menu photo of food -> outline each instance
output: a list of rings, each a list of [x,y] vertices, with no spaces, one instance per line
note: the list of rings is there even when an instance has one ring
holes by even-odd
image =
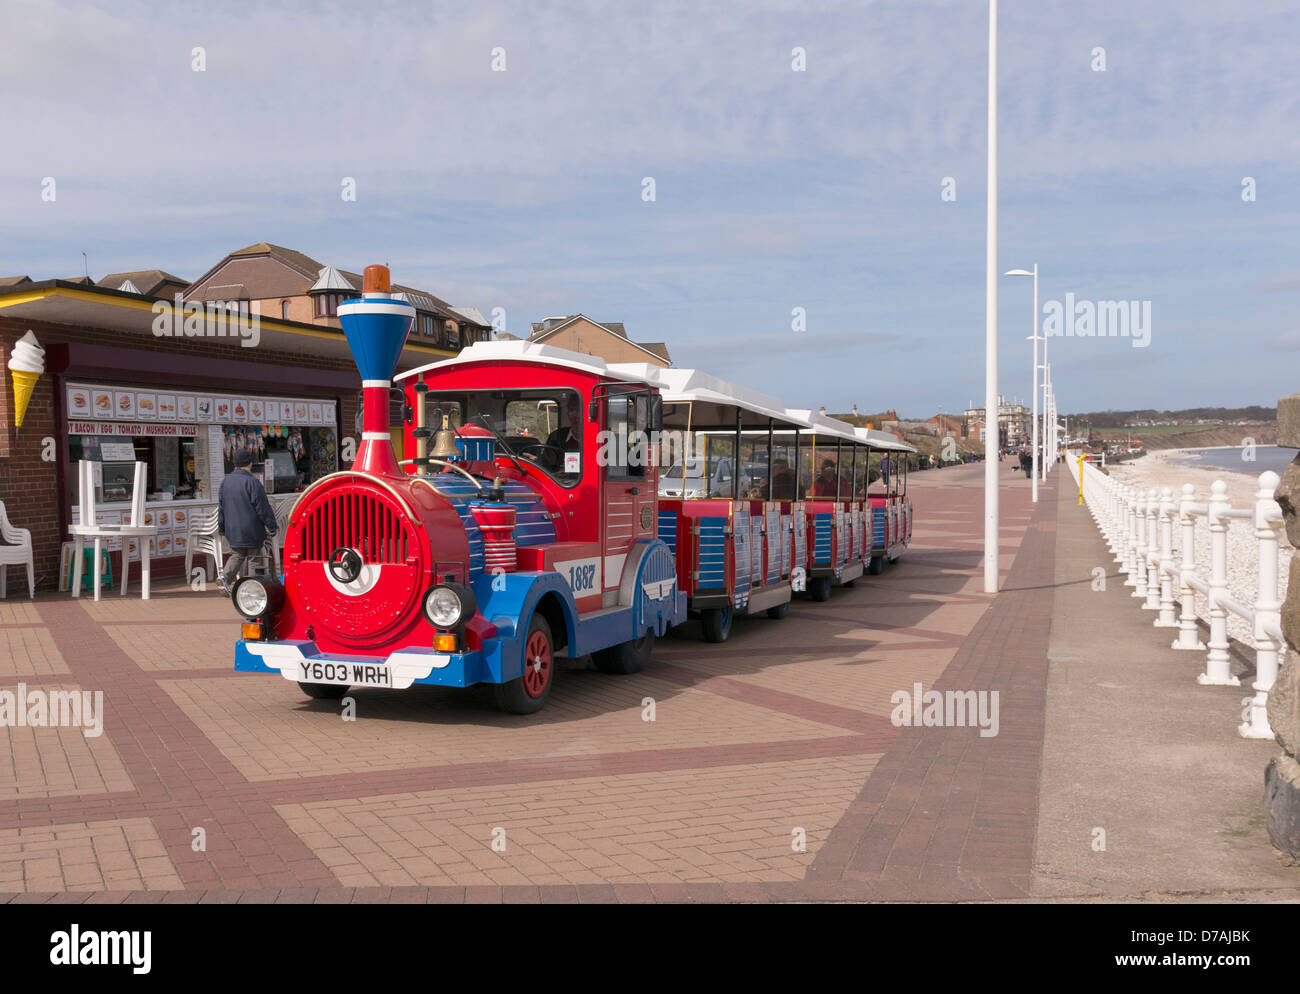
[[[163,394],[157,395],[158,413],[159,420],[168,421],[172,421],[176,420],[177,414],[177,399],[175,395]]]
[[[263,402],[259,400],[254,400],[249,402],[249,412],[252,423],[257,424],[261,424],[265,423],[265,408]]]
[[[323,416],[322,405],[317,403],[309,405],[309,420],[310,424],[321,424]]]
[[[95,417],[113,417],[115,410],[115,403],[113,391],[95,390],[92,393],[92,406]]]
[[[304,424],[308,422],[308,406],[306,403],[296,402],[293,409],[293,416],[292,423],[297,424]]]
[[[279,405],[279,414],[278,421],[282,424],[290,424],[293,420],[293,403],[289,401],[281,401]]]
[[[213,402],[215,412],[214,416],[217,423],[228,423],[231,419],[231,403],[229,399],[219,398],[215,398]]]
[[[202,423],[209,423],[213,422],[215,415],[215,410],[213,397],[195,397],[196,416],[196,420]]]
[[[169,534],[162,534],[157,536],[156,543],[157,554],[163,556],[171,554],[172,550],[172,536]],[[151,538],[151,542],[155,541]]]
[[[140,393],[136,395],[136,415],[142,420],[156,420],[158,415],[157,406],[156,395],[151,393]]]
[[[115,391],[115,404],[114,413],[117,418],[130,419],[137,417],[136,404],[136,396],[134,392],[122,391]]]
[[[241,399],[234,399],[232,406],[232,420],[237,423],[247,423],[249,419],[248,401]]]
[[[177,531],[184,531],[188,521],[188,515],[186,509],[176,509],[172,511],[172,521],[173,529]]]
[[[91,393],[89,389],[77,387],[68,387],[68,409],[71,416],[78,417],[85,417],[91,415]]]
[[[188,395],[182,395],[177,398],[177,416],[180,420],[187,421],[194,421],[196,417],[195,397]]]

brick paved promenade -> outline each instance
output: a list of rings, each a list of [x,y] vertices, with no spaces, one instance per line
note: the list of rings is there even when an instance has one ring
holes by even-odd
[[[727,644],[705,645],[694,623],[660,642],[647,672],[625,679],[565,668],[546,710],[532,718],[500,715],[487,692],[354,690],[356,721],[342,720],[337,702],[308,701],[284,679],[235,674],[230,668],[236,618],[220,594],[163,588],[149,604],[108,594],[101,603],[58,597],[0,602],[0,686],[104,690],[104,734],[91,739],[77,729],[0,729],[0,901],[408,901],[415,902],[899,900],[982,900],[1039,897],[1035,863],[1055,575],[1058,476],[1032,506],[1024,476],[1004,471],[1001,536],[1004,591],[995,601],[981,591],[982,467],[974,466],[913,475],[917,538],[904,561],[817,604],[801,600],[784,620],[739,620]],[[895,728],[890,695],[922,688],[1000,692],[999,734],[982,738],[974,728]],[[646,698],[653,699],[654,721],[643,720]],[[504,828],[504,852],[492,845]]]

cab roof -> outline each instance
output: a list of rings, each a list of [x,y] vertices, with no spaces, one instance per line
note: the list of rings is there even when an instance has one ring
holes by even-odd
[[[636,372],[641,368],[640,364],[608,365],[599,357],[543,344],[508,340],[502,341],[476,342],[456,356],[397,374],[394,381],[421,376],[429,372],[477,363],[510,362],[565,368],[583,372],[596,377],[640,383],[651,382]]]

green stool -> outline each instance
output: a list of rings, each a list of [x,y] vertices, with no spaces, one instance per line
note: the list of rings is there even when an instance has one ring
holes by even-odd
[[[94,546],[92,542],[83,549],[83,566],[81,582],[81,588],[86,591],[93,590],[93,568]],[[102,549],[101,588],[113,589],[114,584],[111,557],[107,549]]]

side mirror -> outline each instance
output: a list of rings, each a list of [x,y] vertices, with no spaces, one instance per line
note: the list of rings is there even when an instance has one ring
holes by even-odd
[[[588,406],[588,421],[595,423],[597,421],[598,413],[598,402],[596,399],[592,399]]]

